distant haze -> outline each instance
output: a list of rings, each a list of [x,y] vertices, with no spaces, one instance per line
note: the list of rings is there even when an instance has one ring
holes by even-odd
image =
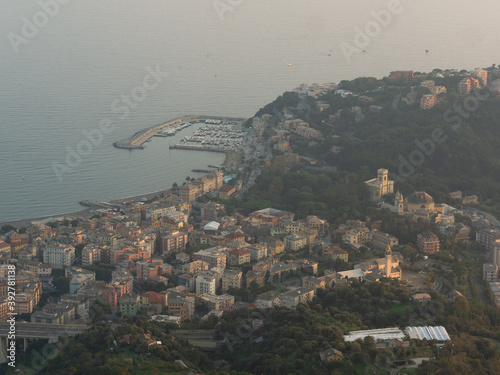
[[[69,1],[44,19],[37,1],[2,0],[0,26],[0,220],[55,214],[79,209],[78,200],[91,199],[107,200],[160,190],[182,182],[192,169],[223,162],[223,155],[168,150],[168,140],[157,139],[147,144],[146,150],[130,152],[113,148],[112,143],[142,129],[184,114],[203,114],[249,116],[286,90],[290,90],[302,83],[333,82],[363,76],[381,77],[396,69],[427,71],[437,68],[470,69],[500,63],[498,24],[500,5],[497,1],[401,0],[399,10],[362,49],[366,51],[352,54],[349,63],[339,47],[341,43],[355,45],[356,27],[362,30],[375,19],[372,13],[387,10],[389,1],[369,0],[243,0],[230,11],[216,11],[212,0],[106,0]],[[67,147],[74,148],[85,138],[81,130],[93,131],[105,117],[111,119],[117,127],[59,182],[52,168],[52,162],[63,163],[68,153]],[[110,109],[113,102],[143,84],[148,67],[158,67],[169,75],[122,119]],[[14,51],[7,36],[10,32],[22,37],[23,18],[41,25]]]

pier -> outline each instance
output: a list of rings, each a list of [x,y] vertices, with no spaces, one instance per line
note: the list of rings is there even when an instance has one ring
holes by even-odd
[[[173,127],[184,122],[195,121],[200,121],[210,119],[225,121],[243,121],[247,119],[243,118],[211,116],[199,115],[191,115],[187,116],[184,116],[159,125],[154,126],[137,132],[129,138],[112,143],[114,147],[124,149],[144,149],[145,147],[144,143],[148,141],[160,131],[166,128]]]
[[[224,153],[230,151],[238,151],[234,149],[221,149],[215,146],[192,145],[175,144],[177,145],[172,145],[168,147],[171,149],[181,149],[188,150],[205,151],[220,152]]]

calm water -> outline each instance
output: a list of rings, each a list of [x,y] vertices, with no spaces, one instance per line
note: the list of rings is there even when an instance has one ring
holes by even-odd
[[[368,0],[345,1],[337,0],[243,0],[231,10],[219,15],[211,0],[148,0],[69,1],[44,20],[37,1],[1,0],[0,31],[0,220],[56,214],[79,209],[78,201],[85,199],[107,200],[160,190],[183,181],[192,169],[223,162],[222,154],[168,150],[168,140],[156,138],[142,151],[131,152],[113,148],[112,143],[141,129],[186,114],[202,114],[248,116],[283,92],[304,83],[335,82],[360,76],[383,76],[395,69],[431,70],[435,68],[471,68],[500,63],[499,36],[496,26],[500,13],[500,5],[495,1],[440,0],[402,1],[397,13],[362,47],[366,52],[352,55],[348,62],[339,46],[342,42],[355,46],[356,27],[363,29],[373,18],[371,12],[387,9],[388,1]],[[85,138],[82,132],[95,130],[103,119],[111,120],[116,127],[76,165],[59,179],[53,169],[52,163],[64,164],[69,148],[75,149]],[[148,66],[169,73],[156,88],[147,92],[125,117],[112,111],[112,104],[123,95],[139,94]],[[9,32],[22,36],[23,18],[33,20],[34,15],[39,26],[15,54],[8,37]],[[227,0],[220,0],[218,4],[228,4]]]

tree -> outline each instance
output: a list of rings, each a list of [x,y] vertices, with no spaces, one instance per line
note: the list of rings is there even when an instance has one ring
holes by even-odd
[[[91,302],[91,303],[89,307],[89,316],[94,324],[100,322],[102,315],[111,313],[111,309],[110,305],[108,301],[101,298],[98,298]]]
[[[6,224],[8,225],[3,225],[0,229],[0,234],[4,234],[12,230],[14,230],[15,232],[16,228],[14,226],[10,225]]]
[[[53,283],[60,293],[63,294],[69,293],[69,287],[70,279],[66,277],[62,277],[62,276],[54,279]]]

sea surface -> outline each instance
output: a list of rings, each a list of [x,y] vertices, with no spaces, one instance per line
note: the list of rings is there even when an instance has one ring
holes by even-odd
[[[392,70],[405,69],[429,71],[435,68],[471,69],[500,63],[500,36],[497,25],[500,18],[500,3],[493,0],[400,0],[383,1],[377,0],[131,0],[39,1],[0,0],[0,209],[0,221],[57,214],[79,210],[79,200],[107,200],[138,195],[169,188],[174,182],[181,183],[187,176],[196,177],[191,169],[221,164],[225,156],[216,153],[169,150],[168,144],[190,133],[189,128],[172,138],[154,138],[144,150],[127,151],[113,148],[112,143],[143,129],[186,114],[226,115],[248,117],[282,93],[304,83],[336,82],[361,76],[383,77]],[[82,147],[88,133],[94,134],[104,120],[112,124],[102,138],[96,137],[91,149]],[[81,159],[69,156],[79,148]],[[358,35],[363,29],[371,35],[364,38]],[[42,3],[53,4],[43,11]],[[155,80],[150,70],[157,71]]]

